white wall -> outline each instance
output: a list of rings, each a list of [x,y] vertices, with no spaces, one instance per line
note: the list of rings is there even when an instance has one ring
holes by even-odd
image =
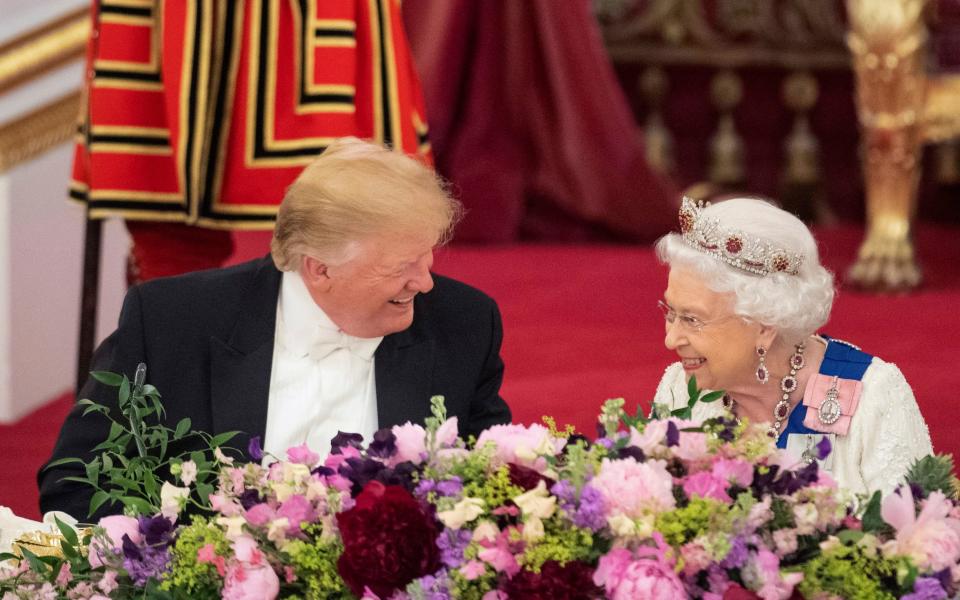
[[[71,389],[75,383],[83,252],[84,216],[82,208],[66,199],[72,156],[70,144],[65,145],[0,175],[0,338],[0,422],[11,422],[40,406],[58,394]],[[105,223],[102,255],[97,340],[101,340],[115,327],[125,287],[124,268],[129,241],[121,222],[112,220]]]

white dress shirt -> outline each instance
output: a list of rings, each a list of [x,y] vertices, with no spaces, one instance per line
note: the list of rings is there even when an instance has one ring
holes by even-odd
[[[357,338],[343,333],[312,299],[299,273],[284,272],[278,300],[275,339],[269,394],[266,428],[263,450],[281,459],[285,458],[286,449],[306,442],[311,449],[324,457],[329,453],[331,440],[339,431],[362,434],[368,443],[378,427],[374,362],[373,354],[383,338]]]

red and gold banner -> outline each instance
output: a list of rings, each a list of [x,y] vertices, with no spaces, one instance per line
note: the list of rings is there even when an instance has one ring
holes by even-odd
[[[422,96],[401,21],[399,0],[105,0],[94,3],[94,30],[88,49],[87,109],[76,148],[71,197],[89,204],[91,216],[178,222],[225,229],[270,228],[285,187],[336,137],[352,135],[377,141],[430,160]]]

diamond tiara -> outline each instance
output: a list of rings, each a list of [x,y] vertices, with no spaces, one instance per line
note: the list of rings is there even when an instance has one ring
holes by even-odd
[[[697,250],[710,255],[736,268],[755,275],[764,276],[774,273],[797,274],[803,261],[802,254],[791,253],[762,239],[737,230],[721,227],[718,220],[704,217],[703,210],[710,204],[703,201],[697,201],[685,196],[682,201],[679,213],[679,221],[682,239],[690,246]]]

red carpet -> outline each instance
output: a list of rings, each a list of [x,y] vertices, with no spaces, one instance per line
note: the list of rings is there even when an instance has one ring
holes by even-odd
[[[449,247],[438,254],[435,270],[473,284],[498,299],[504,317],[506,377],[503,390],[517,421],[533,422],[545,414],[554,415],[560,424],[571,423],[585,432],[593,433],[593,421],[603,399],[623,395],[631,405],[649,402],[660,376],[673,356],[662,347],[662,318],[655,305],[665,284],[665,273],[648,249],[622,246],[546,246],[514,245],[501,247]],[[875,296],[842,290],[826,333],[854,342],[900,366],[914,390],[930,428],[936,450],[960,453],[960,410],[953,400],[952,373],[960,353],[960,234],[960,229],[931,226],[921,228],[918,239],[919,254],[925,258],[926,286],[910,296]],[[34,472],[48,454],[69,401],[64,398],[12,426],[0,427],[0,503],[25,516],[37,516]],[[823,230],[819,236],[826,264],[839,271],[853,258],[861,235],[857,228]],[[237,261],[265,253],[267,234],[245,234]]]

